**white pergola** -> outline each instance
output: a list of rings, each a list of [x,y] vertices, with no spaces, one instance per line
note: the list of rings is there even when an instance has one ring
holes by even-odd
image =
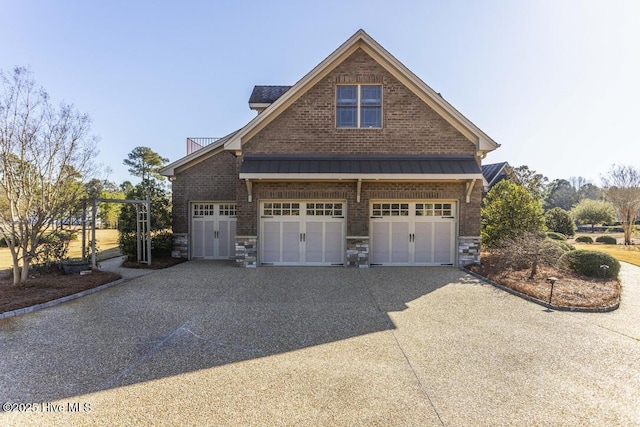
[[[150,214],[151,208],[149,199],[143,200],[108,199],[102,198],[92,198],[83,200],[82,229],[82,258],[86,257],[86,247],[87,203],[92,202],[91,223],[91,264],[92,268],[96,268],[96,241],[95,237],[96,229],[96,217],[98,204],[103,202],[108,203],[119,203],[134,204],[136,211],[136,221],[137,261],[143,263],[151,265],[151,231]]]

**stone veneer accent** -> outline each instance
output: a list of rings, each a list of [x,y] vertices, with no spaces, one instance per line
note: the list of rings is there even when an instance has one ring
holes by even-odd
[[[257,267],[257,236],[236,236],[236,264],[238,267],[249,268],[253,268]]]
[[[369,236],[347,236],[346,267],[369,268]]]
[[[187,233],[173,233],[173,244],[172,257],[177,258],[188,258],[189,237]]]
[[[458,266],[462,267],[468,264],[475,263],[480,263],[481,240],[480,236],[460,236],[458,239]]]

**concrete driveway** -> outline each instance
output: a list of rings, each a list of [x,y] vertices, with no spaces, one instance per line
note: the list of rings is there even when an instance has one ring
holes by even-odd
[[[496,289],[454,268],[374,268],[367,270],[336,268],[279,268],[239,269],[227,263],[190,262],[159,271],[74,301],[23,316],[0,320],[0,402],[23,403],[7,407],[14,412],[0,412],[1,425],[378,425],[382,426],[547,425],[640,425],[640,268],[623,265],[625,296],[619,311],[603,314],[553,312]]]

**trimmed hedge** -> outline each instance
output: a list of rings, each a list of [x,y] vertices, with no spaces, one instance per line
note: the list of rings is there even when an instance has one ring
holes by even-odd
[[[156,232],[152,232],[151,245],[151,249],[152,257],[170,256],[171,254],[173,243],[173,234],[169,231],[160,231]],[[119,246],[123,254],[127,256],[131,260],[135,260],[137,256],[137,247],[136,232],[122,232],[121,230],[119,237]]]
[[[550,243],[551,242],[558,247],[564,252],[572,251],[575,250],[575,247],[567,242],[558,240],[549,239]]]
[[[557,232],[546,232],[546,236],[551,239],[561,241],[565,241],[567,240],[567,236],[561,233]]]
[[[595,277],[608,278],[617,277],[620,270],[620,263],[610,255],[602,252],[583,250],[569,251],[560,257],[559,264],[590,277]],[[602,268],[603,265],[607,265],[609,268]]]
[[[587,236],[580,236],[575,239],[576,242],[586,243],[590,244],[593,243],[593,239],[591,237]]]
[[[613,245],[617,244],[617,240],[615,237],[606,235],[601,236],[597,237],[595,241],[599,243],[609,244],[613,244]]]

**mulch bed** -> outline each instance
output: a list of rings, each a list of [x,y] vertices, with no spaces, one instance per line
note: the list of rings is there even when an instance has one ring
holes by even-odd
[[[509,270],[505,271],[492,264],[490,257],[482,255],[482,265],[468,265],[468,269],[501,285],[548,303],[552,286],[547,279],[552,276],[558,279],[553,288],[552,305],[564,307],[603,308],[611,307],[620,300],[620,283],[618,279],[604,279],[585,276],[575,272],[548,267],[539,267],[537,275],[532,279],[528,279],[530,270]]]
[[[185,258],[161,257],[152,257],[152,262],[150,266],[144,263],[139,263],[136,261],[125,260],[122,264],[122,267],[129,268],[134,268],[153,269],[151,270],[167,268],[179,264],[188,260]]]
[[[86,275],[65,275],[61,270],[51,269],[47,271],[34,271],[29,281],[25,285],[14,286],[11,278],[0,278],[0,313],[6,312],[35,305],[53,300],[112,282],[122,277],[118,274],[97,269]],[[169,267],[185,261],[187,259],[166,257],[153,257],[151,266],[129,261],[125,261],[122,266],[128,268],[141,268],[160,269]]]
[[[108,283],[112,282],[121,278],[119,274],[97,270],[93,270],[91,274],[83,275],[65,275],[61,270],[50,270],[46,274],[34,275],[24,284],[15,287],[11,278],[0,278],[0,313],[6,312],[46,302],[70,295]]]

